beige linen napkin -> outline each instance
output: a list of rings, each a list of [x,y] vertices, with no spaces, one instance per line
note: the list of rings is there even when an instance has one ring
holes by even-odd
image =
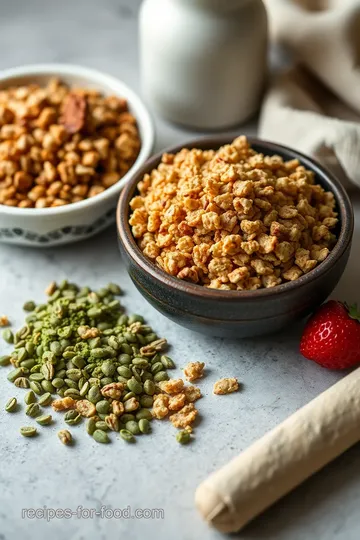
[[[357,61],[360,57],[360,0],[333,0],[332,2],[323,0],[303,0],[301,5],[292,0],[266,0],[272,36],[275,41],[285,46],[292,54],[297,64],[293,68],[275,78],[271,83],[262,108],[259,131],[261,137],[292,146],[315,157],[336,174],[347,185],[351,182],[360,187],[360,72]]]

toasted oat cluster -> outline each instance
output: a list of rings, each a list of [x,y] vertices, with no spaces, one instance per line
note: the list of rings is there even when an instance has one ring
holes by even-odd
[[[140,147],[140,140],[135,118],[129,111],[126,100],[115,96],[104,96],[94,89],[75,88],[71,89],[59,80],[53,78],[45,88],[35,84],[8,88],[0,91],[0,204],[25,208],[40,208],[61,206],[95,196],[114,184],[126,173],[136,160]]]
[[[223,395],[235,392],[239,390],[239,384],[237,378],[224,378],[219,380],[214,384],[214,388],[213,390],[214,394],[219,395]]]
[[[129,221],[134,235],[143,253],[172,276],[211,288],[229,290],[253,290],[263,287],[273,287],[283,282],[295,280],[312,269],[326,258],[337,240],[332,231],[338,222],[334,195],[315,183],[314,173],[306,169],[297,160],[285,161],[278,155],[265,156],[252,149],[245,136],[241,136],[218,150],[183,149],[175,155],[164,154],[160,165],[138,183],[139,194],[131,200],[132,214]]]

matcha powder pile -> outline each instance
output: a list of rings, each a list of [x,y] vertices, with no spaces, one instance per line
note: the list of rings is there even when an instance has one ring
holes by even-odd
[[[167,342],[157,336],[140,315],[125,315],[119,301],[115,297],[122,292],[115,283],[94,292],[87,287],[81,288],[64,280],[61,284],[51,283],[47,290],[48,300],[46,304],[36,305],[31,301],[25,302],[24,309],[29,312],[24,326],[14,335],[9,328],[3,331],[3,338],[9,343],[15,343],[12,354],[0,357],[0,364],[4,366],[11,363],[14,368],[8,375],[8,379],[18,387],[27,389],[25,400],[25,413],[41,426],[50,425],[53,418],[41,409],[51,405],[54,411],[65,411],[64,421],[70,426],[78,424],[87,417],[87,432],[99,443],[110,443],[109,432],[116,431],[125,442],[134,442],[137,435],[150,433],[151,428],[153,397],[158,391],[158,384],[169,379],[167,369],[175,367],[171,359],[161,354]],[[37,428],[30,426],[24,426],[20,432],[25,436],[36,436]],[[8,413],[17,410],[17,402],[10,400]],[[66,444],[71,443],[71,437],[58,436]]]

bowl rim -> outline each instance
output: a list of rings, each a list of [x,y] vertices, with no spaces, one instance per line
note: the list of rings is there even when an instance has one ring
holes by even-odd
[[[53,208],[24,208],[12,207],[0,204],[0,214],[22,217],[26,216],[41,217],[68,214],[75,211],[89,209],[98,203],[105,202],[120,192],[130,179],[141,167],[152,153],[155,142],[155,131],[153,119],[149,111],[137,93],[124,82],[116,77],[93,68],[67,63],[42,63],[19,66],[0,71],[0,86],[8,80],[35,75],[52,77],[77,76],[93,83],[111,88],[114,94],[126,98],[136,117],[141,137],[141,148],[136,160],[127,173],[117,182],[103,192],[93,197],[66,205]]]
[[[290,147],[251,136],[246,136],[251,146],[260,147],[266,155],[281,153],[288,155],[287,159],[296,159],[327,181],[330,189],[335,196],[341,221],[341,228],[336,244],[326,259],[312,270],[293,281],[286,282],[271,288],[262,288],[250,291],[239,291],[211,289],[203,286],[182,280],[168,274],[149,259],[143,255],[132,234],[128,220],[124,218],[129,214],[129,200],[133,195],[137,184],[145,174],[157,166],[163,153],[177,153],[183,148],[215,149],[232,142],[235,137],[230,135],[200,137],[165,149],[150,158],[132,177],[120,195],[116,212],[116,220],[119,239],[128,255],[133,261],[150,275],[154,281],[188,295],[203,299],[212,299],[225,300],[229,302],[244,299],[263,299],[289,293],[294,290],[305,286],[310,282],[323,276],[330,270],[334,263],[338,261],[351,243],[354,226],[354,218],[352,206],[348,195],[344,187],[334,175],[322,165],[312,158]]]

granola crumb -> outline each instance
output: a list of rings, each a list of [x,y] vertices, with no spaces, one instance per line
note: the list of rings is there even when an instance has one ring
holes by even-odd
[[[2,327],[9,326],[10,324],[8,317],[5,315],[0,315],[0,327]]]
[[[170,416],[170,420],[174,427],[182,429],[187,427],[191,425],[195,420],[198,414],[198,412],[193,403],[188,403],[190,404],[185,405],[181,410],[175,413]]]
[[[161,382],[160,381],[159,386],[163,392],[167,393],[172,395],[180,393],[183,389],[184,385],[184,381],[181,379],[169,379],[171,380]]]
[[[232,393],[239,390],[239,384],[237,378],[223,378],[218,381],[214,384],[214,388],[213,390],[214,394],[219,395],[223,395],[227,394]]]
[[[195,381],[203,376],[203,372],[205,365],[203,362],[190,362],[185,366],[184,370],[184,374],[186,378],[189,382]]]
[[[193,386],[186,386],[184,387],[184,391],[186,398],[187,402],[193,402],[201,398],[202,396],[200,388],[197,387],[192,385]]]

